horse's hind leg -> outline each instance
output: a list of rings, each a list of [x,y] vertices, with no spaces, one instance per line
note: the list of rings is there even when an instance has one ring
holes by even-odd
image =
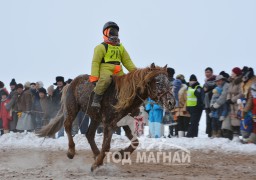
[[[88,129],[86,133],[86,137],[89,143],[94,154],[94,158],[96,159],[96,158],[100,153],[100,152],[95,142],[95,135],[97,128],[99,124],[99,122],[92,119],[91,120],[91,121]]]
[[[67,151],[67,156],[69,159],[73,159],[73,158],[75,154],[75,144],[73,140],[72,134],[71,130],[72,132],[72,124],[76,117],[77,111],[76,111],[74,112],[73,112],[67,115],[67,117],[65,121],[64,120],[64,125],[66,133],[68,138],[69,144],[68,143],[69,147],[68,152]],[[69,110],[68,112],[70,112]]]
[[[127,158],[129,157],[124,157],[124,152],[129,152],[130,154],[138,147],[139,143],[139,142],[136,136],[134,136],[129,126],[123,126],[123,128],[125,132],[125,133],[129,140],[131,140],[131,145],[124,149],[125,150],[118,151],[121,153],[122,157],[123,158]],[[118,158],[118,156],[114,157],[117,158]]]

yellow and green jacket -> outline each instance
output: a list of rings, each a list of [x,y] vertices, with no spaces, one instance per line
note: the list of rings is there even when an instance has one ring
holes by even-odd
[[[122,69],[121,63],[129,72],[135,70],[136,68],[124,46],[121,44],[118,46],[114,46],[109,44],[103,43],[98,45],[94,48],[94,52],[91,69],[91,73],[90,80],[91,82],[96,81],[100,78],[101,71],[104,70],[111,71],[113,75],[114,74],[118,74],[119,75],[123,74],[122,71],[121,73]],[[117,64],[120,63],[120,65]]]

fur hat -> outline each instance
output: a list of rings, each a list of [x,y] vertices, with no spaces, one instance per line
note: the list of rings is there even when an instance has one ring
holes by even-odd
[[[184,75],[180,74],[179,73],[176,77],[176,79],[184,80],[185,79]]]
[[[23,89],[25,87],[20,83],[18,84],[17,85],[17,90],[19,88]]]
[[[0,83],[0,88],[4,88],[4,84],[1,80]]]
[[[64,83],[69,84],[71,83],[73,79],[70,79],[70,78]]]
[[[215,80],[215,82],[221,80],[225,80],[225,77],[222,75],[218,75]]]
[[[25,90],[26,88],[30,88],[30,84],[32,84],[28,81],[26,82],[25,82],[24,86]]]
[[[192,74],[189,79],[189,81],[197,81],[197,77],[193,74]]]
[[[18,85],[17,84],[14,78],[13,78],[10,83],[10,86],[14,85],[12,86],[14,86]]]
[[[50,91],[54,91],[54,87],[55,86],[51,85],[47,88],[48,93]]]
[[[57,82],[63,82],[64,86],[66,84],[64,80],[64,77],[60,76],[57,76],[56,79],[56,83],[52,83],[55,85],[57,85]]]
[[[238,76],[242,74],[242,70],[238,67],[236,67],[232,69],[232,72],[236,74]]]
[[[39,88],[38,92],[41,93],[47,94],[46,89],[42,87],[40,88]]]
[[[44,87],[44,85],[42,81],[39,81],[35,83],[39,85],[39,89],[40,88]]]
[[[175,73],[175,70],[172,68],[168,67],[167,70],[168,75],[169,77],[173,77]]]
[[[224,71],[222,71],[218,74],[221,75],[227,79],[231,76],[230,75]],[[216,78],[217,78],[217,77],[216,76]]]
[[[253,68],[249,67],[251,68],[246,67],[248,68],[243,72],[243,78],[242,78],[244,82],[246,82],[254,76],[254,72]]]

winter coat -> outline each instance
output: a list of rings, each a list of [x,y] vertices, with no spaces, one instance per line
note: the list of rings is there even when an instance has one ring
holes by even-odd
[[[229,107],[230,110],[229,115],[231,120],[234,119],[236,120],[237,118],[238,107],[237,100],[241,98],[242,96],[242,88],[241,90],[242,77],[240,76],[234,79],[230,79],[229,87],[228,89],[227,96],[227,100],[231,99],[230,100],[234,103],[232,104],[230,104]]]
[[[51,119],[50,118],[49,99],[46,97],[42,98],[40,100],[40,105],[42,109],[43,114],[43,118],[41,119],[47,120]]]
[[[204,100],[205,96],[203,95],[205,95],[203,90],[199,83],[200,82],[197,82],[191,85],[188,86],[191,87],[193,89],[197,88],[196,89],[194,92],[195,97],[196,95],[197,100],[197,104],[196,106],[188,107],[186,108],[189,109],[200,109],[198,110],[204,109]]]
[[[216,84],[214,80],[215,80],[216,76],[214,74],[213,76],[205,80],[205,83],[203,87],[205,95],[204,102],[205,108],[208,109],[210,108],[210,104],[212,96],[212,91],[216,86]]]
[[[12,120],[11,113],[7,110],[5,106],[6,106],[6,104],[11,100],[7,99],[6,100],[2,100],[1,102],[0,111],[0,119],[2,119],[3,127],[3,129],[8,130],[9,128],[9,124],[8,126],[9,120]]]
[[[151,122],[155,122],[162,123],[163,115],[163,108],[159,105],[154,102],[154,101],[149,98],[148,97],[148,101],[145,108],[147,112],[148,110],[149,112],[149,121]]]
[[[252,99],[251,95],[250,90],[251,85],[256,82],[256,76],[253,77],[246,82],[242,82],[241,84],[242,90],[242,96],[248,100],[248,101],[245,106],[244,108],[244,112],[247,112],[251,110],[252,106],[252,101],[248,99]]]
[[[186,109],[187,92],[187,86],[186,84],[182,84],[180,89],[178,93],[178,101],[179,99],[178,107],[175,108],[172,112],[172,114],[176,117],[183,116],[190,117],[190,115]]]
[[[13,90],[12,90],[8,96],[8,99],[11,99],[16,92],[16,89],[15,89]]]
[[[61,104],[60,104],[62,93],[62,89],[64,88],[61,89],[57,87],[54,91],[52,96],[52,100],[54,105],[55,110],[58,111],[60,108]]]
[[[228,106],[225,101],[221,106],[217,108],[217,110],[211,112],[211,117],[218,119],[221,117],[222,117],[222,121],[228,114]],[[221,96],[223,92],[223,88],[218,86],[213,90],[213,93],[210,105],[213,106],[214,106],[215,102],[216,104],[217,102]]]
[[[20,108],[21,112],[31,112],[32,108],[32,95],[29,89],[25,89],[21,95],[21,97]]]
[[[107,53],[105,45],[101,44],[100,44],[95,47],[94,52],[92,63],[91,72],[91,76],[95,78],[95,80],[98,80],[103,73],[99,73],[101,72],[105,69],[109,70],[113,72],[113,74],[118,74],[114,72],[124,71],[122,70],[122,65],[116,65],[108,63],[102,63],[102,61]],[[119,52],[121,56],[121,62],[124,66],[129,72],[135,70],[136,68],[131,59],[128,53],[125,48],[121,45],[119,45],[123,47],[123,52]],[[111,46],[113,45],[109,45],[107,46]]]
[[[182,81],[179,79],[175,79],[173,82],[173,91],[176,103],[176,107],[178,107],[179,100],[179,96],[178,98],[179,94],[178,94],[182,84]]]
[[[221,88],[222,88],[222,92],[218,99],[216,101],[213,105],[213,107],[217,109],[222,106],[222,105],[226,103],[228,89],[229,87],[229,83],[225,82],[224,83]]]
[[[35,89],[31,89],[32,99],[32,110],[36,112],[39,111],[39,112],[43,110],[42,109],[40,103],[39,91]]]
[[[17,91],[12,91],[8,97],[8,99],[10,99],[9,103],[6,104],[7,111],[8,110],[16,111],[16,113],[18,109],[17,104],[18,96],[19,96]]]

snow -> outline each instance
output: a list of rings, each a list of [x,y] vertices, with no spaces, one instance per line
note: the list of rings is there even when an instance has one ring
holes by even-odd
[[[199,150],[205,152],[212,152],[231,153],[252,154],[256,153],[256,144],[242,144],[236,141],[231,141],[227,139],[223,138],[217,138],[211,139],[206,136],[204,132],[205,128],[205,119],[204,113],[201,119],[198,138],[162,138],[156,139],[147,137],[148,128],[146,125],[145,131],[145,135],[139,138],[140,146],[136,149],[141,150],[154,151],[158,150],[183,149],[190,151],[191,150]],[[58,150],[67,150],[68,146],[68,140],[66,136],[59,138],[55,139],[49,138],[41,138],[37,137],[34,133],[12,133],[1,135],[0,137],[0,149],[15,149],[13,148],[31,149]],[[111,150],[118,150],[127,147],[131,142],[124,136],[124,132],[122,132],[121,136],[114,134],[111,143]],[[77,134],[74,138],[74,141],[76,145],[76,150],[90,150],[90,147],[85,136],[81,134]],[[95,141],[99,148],[101,147],[103,135],[101,134],[95,136]],[[165,130],[165,134],[167,134],[168,128],[166,125]]]

